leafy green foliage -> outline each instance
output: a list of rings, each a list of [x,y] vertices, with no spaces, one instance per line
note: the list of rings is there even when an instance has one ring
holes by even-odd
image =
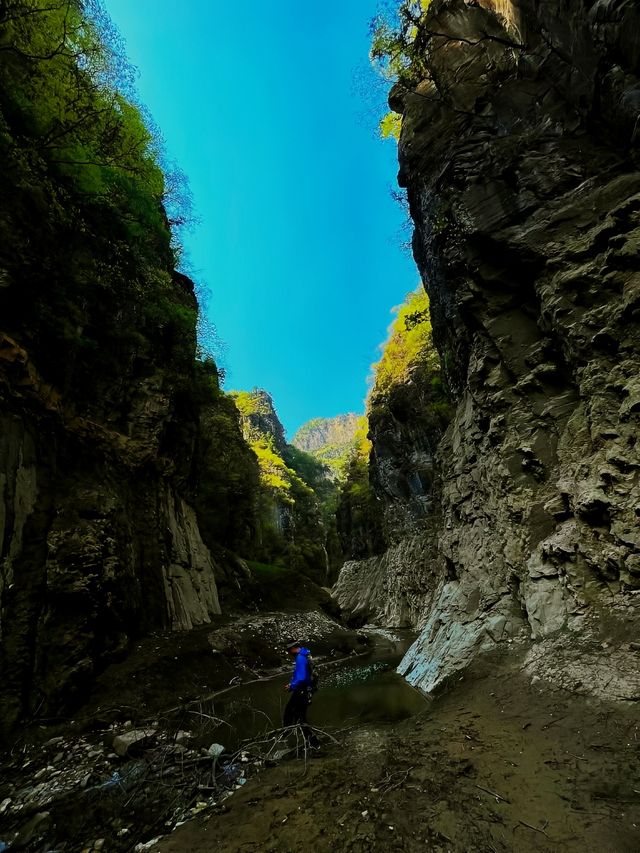
[[[361,501],[368,496],[369,488],[367,471],[372,447],[368,434],[368,419],[364,416],[360,418],[352,449],[347,462],[347,474],[342,494],[350,497],[356,502]]]
[[[289,467],[294,470],[313,492],[318,502],[325,529],[328,533],[335,527],[335,515],[339,490],[337,481],[329,475],[329,467],[316,457],[291,445],[287,445],[284,455],[284,459]]]
[[[341,487],[337,511],[337,527],[343,550],[350,558],[365,557],[382,549],[383,545],[381,537],[382,523],[381,510],[370,482],[370,458],[372,447],[368,434],[368,418],[364,415],[360,420],[350,455],[347,463],[344,481]]]
[[[5,0],[0,7],[0,326],[26,350],[39,378],[59,391],[65,417],[89,423],[123,452],[103,457],[103,450],[86,446],[87,456],[110,477],[122,476],[119,465],[131,466],[126,476],[169,477],[180,495],[194,504],[203,538],[212,549],[251,554],[258,536],[259,465],[243,439],[236,407],[220,390],[220,374],[215,362],[196,343],[197,305],[193,282],[174,268],[180,257],[176,231],[189,217],[189,191],[180,170],[165,163],[159,134],[133,94],[133,72],[124,59],[124,49],[99,0]],[[61,459],[68,452],[61,441]]]
[[[197,309],[192,282],[174,271],[178,248],[174,229],[188,218],[188,189],[177,168],[162,168],[162,141],[145,111],[134,103],[132,69],[128,66],[121,41],[99,0],[5,0],[0,10],[0,262],[10,284],[0,291],[0,314],[11,317],[11,329],[37,358],[40,371],[65,395],[108,415],[115,422],[126,415],[126,404],[119,398],[127,385],[161,364],[175,386],[188,384],[193,363]]]
[[[320,483],[321,467],[309,456],[286,444],[282,427],[276,415],[271,397],[260,388],[249,392],[239,391],[229,392],[228,399],[234,403],[240,416],[244,436],[257,460],[260,477],[258,507],[259,545],[252,556],[267,564],[282,565],[319,580],[324,580],[326,569],[325,543],[327,536],[319,503],[319,496],[314,490]]]
[[[284,454],[284,458],[289,466],[313,489],[326,482],[326,467],[311,455],[292,445],[287,445]]]
[[[383,346],[381,359],[372,366],[372,384],[367,401],[367,413],[370,427],[386,416],[392,408],[397,415],[404,411],[424,434],[439,434],[444,430],[451,416],[451,409],[448,392],[443,383],[439,356],[433,342],[428,296],[421,285],[417,290],[407,295],[403,304],[395,308],[396,316],[389,328],[389,337]],[[411,399],[416,397],[416,393],[411,391],[412,386],[419,390],[422,403],[415,408]]]
[[[157,239],[168,241],[169,233],[161,208],[164,191],[164,180],[153,135],[140,109],[132,104],[122,90],[131,90],[132,73],[123,60],[122,45],[97,0],[83,3],[62,0],[9,0],[0,19],[2,26],[0,79],[3,95],[3,112],[11,123],[29,138],[32,152],[40,157],[81,195],[98,198],[119,213],[124,222],[138,238],[150,230]]]
[[[421,41],[421,26],[422,20],[430,5],[430,0],[392,0],[385,4],[371,24],[371,40],[370,57],[374,66],[383,77],[390,81],[407,78],[411,73]]]
[[[282,502],[292,504],[303,496],[312,497],[313,491],[296,472],[293,468],[290,468],[275,450],[268,437],[260,441],[252,443],[252,448],[258,459],[261,475],[261,481],[264,487],[274,492]]]
[[[315,501],[317,502],[323,527],[324,547],[322,558],[324,562],[328,561],[330,573],[336,571],[341,566],[343,557],[336,526],[336,513],[339,495],[339,480],[343,475],[347,454],[342,445],[336,447],[336,452],[340,455],[330,459],[324,454],[328,447],[323,448],[317,455],[312,455],[292,445],[287,445],[284,456],[287,463],[313,491]]]
[[[380,121],[380,134],[383,139],[387,139],[391,138],[397,141],[399,140],[402,126],[402,118],[399,114],[392,112],[388,112]]]
[[[384,345],[381,359],[372,366],[373,377],[372,396],[387,393],[392,386],[406,381],[414,370],[438,372],[439,366],[439,359],[433,343],[428,297],[421,285],[417,290],[407,295],[404,303],[396,308],[396,316],[389,329],[389,337]]]
[[[386,83],[400,82],[408,89],[412,89],[424,77],[426,70],[423,60],[424,47],[428,38],[422,27],[423,19],[430,5],[430,0],[388,0],[370,24],[371,40],[370,57],[372,65]],[[382,117],[378,126],[382,138],[399,140],[402,117],[390,111]]]
[[[342,481],[352,449],[357,420],[357,415],[350,414],[330,418],[318,418],[308,421],[298,430],[293,439],[293,444],[306,450],[321,466],[325,478],[328,474],[333,481]]]
[[[379,361],[372,366],[371,387],[367,400],[367,412],[358,429],[353,450],[348,463],[346,477],[341,489],[337,514],[339,531],[344,552],[353,557],[366,557],[381,551],[385,548],[383,506],[390,496],[380,490],[374,451],[370,437],[385,435],[388,446],[390,434],[396,435],[399,423],[435,447],[451,416],[451,409],[441,376],[439,359],[433,343],[428,298],[422,286],[406,296],[404,303],[398,307]]]
[[[260,576],[270,577],[282,575],[285,570],[283,566],[271,564],[267,564],[251,560],[246,560],[247,564],[253,573]]]
[[[252,391],[236,391],[230,392],[240,413],[244,417],[248,417],[251,415],[262,415],[271,416],[273,413],[270,397],[260,389],[255,389]]]

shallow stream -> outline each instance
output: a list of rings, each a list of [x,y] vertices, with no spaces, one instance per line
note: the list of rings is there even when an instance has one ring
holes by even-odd
[[[397,722],[422,712],[429,706],[428,700],[396,673],[395,669],[414,638],[404,631],[392,634],[371,633],[371,650],[364,654],[333,662],[319,663],[317,667],[320,688],[314,697],[308,713],[308,721],[313,726],[331,731],[363,723],[382,722]],[[226,722],[207,731],[228,748],[241,741],[282,725],[282,714],[289,697],[285,687],[289,677],[281,674],[272,678],[245,684],[223,694],[213,705],[215,715]]]

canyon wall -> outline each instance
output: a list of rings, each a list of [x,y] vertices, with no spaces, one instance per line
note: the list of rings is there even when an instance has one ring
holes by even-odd
[[[640,10],[632,1],[554,3],[432,0],[406,50],[407,64],[390,93],[390,107],[402,115],[399,182],[406,189],[414,227],[413,250],[430,302],[433,336],[454,412],[444,435],[426,434],[418,425],[431,403],[408,381],[395,390],[413,405],[406,419],[370,420],[371,456],[369,471],[384,532],[383,540],[344,566],[335,593],[348,614],[360,613],[386,624],[418,625],[422,632],[399,668],[414,685],[431,692],[484,651],[518,646],[528,672],[570,689],[635,700],[640,694],[636,650],[640,588],[640,503],[638,425],[640,413],[640,172],[637,165],[640,122]],[[429,461],[430,477],[413,477],[410,459]]]
[[[168,181],[158,163],[158,149],[140,111],[114,88],[124,65],[113,53],[103,21],[88,21],[84,5],[26,4],[19,0],[0,10],[0,521],[0,734],[33,717],[54,718],[76,707],[90,691],[93,675],[126,653],[134,639],[153,629],[189,629],[220,613],[218,582],[235,589],[241,566],[231,552],[247,554],[255,540],[258,462],[242,438],[237,409],[220,391],[217,365],[197,348],[198,307],[193,281],[176,269],[180,251],[171,227],[186,212],[171,205]]]
[[[439,567],[420,637],[400,667],[410,681],[428,691],[470,661],[478,651],[520,639],[535,641],[526,666],[563,684],[597,686],[580,657],[603,646],[610,662],[608,682],[616,682],[615,695],[636,698],[640,688],[628,641],[635,638],[640,587],[640,507],[638,425],[640,410],[640,175],[637,156],[640,115],[640,10],[634,2],[494,3],[434,2],[423,22],[426,43],[421,74],[394,86],[389,104],[402,115],[399,182],[406,187],[415,228],[413,251],[431,302],[434,336],[457,412],[439,447],[441,521],[436,552]]]
[[[437,576],[437,564],[434,558],[440,509],[434,497],[437,492],[436,451],[450,412],[440,378],[440,367],[432,343],[427,301],[423,294],[405,303],[395,323],[379,364],[374,367],[375,380],[367,401],[366,436],[355,449],[342,491],[338,509],[338,523],[347,559],[332,591],[345,617],[353,624],[369,622],[389,627],[419,627],[432,598]],[[410,334],[421,336],[419,346],[409,346]]]
[[[193,441],[184,443],[184,436],[169,438],[169,432],[180,423],[175,398],[161,373],[134,389],[135,404],[124,428],[90,418],[43,379],[27,351],[7,335],[0,336],[0,552],[1,556],[0,591],[2,606],[0,660],[2,666],[3,722],[8,727],[27,713],[54,715],[79,703],[90,688],[93,675],[126,653],[132,640],[155,628],[189,629],[220,613],[216,580],[230,572],[220,541],[236,545],[242,540],[219,518],[231,510],[206,496],[200,497],[200,520],[195,510],[197,483],[188,482],[197,462],[217,468],[218,443],[207,452],[197,452],[198,421],[193,424]],[[244,452],[236,419],[237,451]],[[216,488],[224,490],[224,479],[216,478]]]

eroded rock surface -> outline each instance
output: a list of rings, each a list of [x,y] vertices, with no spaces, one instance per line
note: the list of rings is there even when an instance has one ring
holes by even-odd
[[[418,365],[405,379],[382,391],[374,389],[368,404],[368,431],[371,447],[368,463],[368,511],[343,498],[338,510],[345,550],[350,558],[343,566],[332,592],[345,616],[354,623],[372,622],[387,627],[422,627],[437,584],[437,563],[435,556],[439,509],[434,502],[435,455],[448,412],[446,404],[440,414],[434,414],[434,403],[441,395],[433,390],[432,380],[439,375],[439,367],[425,369]]]
[[[428,691],[498,643],[544,641],[546,678],[565,683],[569,660],[558,637],[604,660],[614,655],[606,626],[614,624],[618,697],[636,695],[632,658],[623,663],[636,627],[635,594],[640,588],[638,522],[640,511],[638,431],[640,184],[636,153],[639,112],[638,49],[628,35],[639,23],[633,3],[569,4],[560,18],[551,4],[442,1],[432,3],[422,25],[424,54],[415,60],[414,79],[394,86],[389,103],[403,115],[399,180],[407,189],[415,229],[414,253],[430,298],[434,337],[456,412],[444,436],[423,427],[430,402],[423,387],[409,381],[395,387],[390,405],[370,412],[370,479],[379,505],[381,540],[371,536],[370,525],[355,525],[350,560],[344,567],[334,593],[347,613],[388,623],[421,626],[421,636],[403,662],[402,670],[414,684]]]
[[[439,448],[441,524],[437,545],[437,586],[424,613],[425,629],[401,667],[411,682],[429,691],[482,649],[523,637],[543,642],[569,630],[568,637],[599,636],[603,619],[617,622],[619,642],[636,630],[634,598],[640,588],[640,506],[638,437],[640,344],[640,173],[637,166],[640,80],[637,3],[619,2],[549,4],[545,3],[432,2],[424,27],[432,33],[426,58],[428,73],[412,88],[399,85],[392,91],[391,106],[404,114],[400,148],[400,182],[407,187],[415,228],[414,251],[431,303],[435,337],[447,379],[457,402],[456,414]]]
[[[133,419],[128,434],[76,414],[55,397],[43,397],[44,384],[25,350],[5,337],[0,364],[0,392],[4,408],[0,420],[0,485],[0,593],[2,597],[2,665],[5,720],[8,724],[26,710],[49,709],[52,713],[83,698],[96,671],[125,652],[131,640],[153,627],[184,629],[209,622],[220,611],[216,583],[216,563],[203,539],[194,508],[185,499],[172,459],[159,453],[161,426],[175,414],[171,399],[155,387],[140,404],[141,420]]]

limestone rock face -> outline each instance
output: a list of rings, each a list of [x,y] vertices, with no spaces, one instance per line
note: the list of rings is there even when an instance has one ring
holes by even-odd
[[[177,497],[169,490],[167,496],[168,531],[170,535],[170,563],[162,566],[169,619],[173,628],[185,630],[209,622],[212,615],[221,613],[215,577],[214,564],[210,553],[202,540],[195,510],[181,498]]]
[[[436,588],[435,563],[433,556],[433,542],[421,534],[403,537],[396,543],[386,548],[381,554],[363,559],[346,561],[331,592],[346,616],[354,624],[369,622],[388,627],[416,627],[421,624],[432,592]]]
[[[286,445],[284,429],[277,415],[272,397],[266,390],[257,388],[252,391],[236,393],[235,397],[242,416],[241,422],[243,434],[248,443],[262,440],[268,437],[272,440],[274,448],[280,453],[284,452]],[[243,406],[243,397],[247,401]]]
[[[564,3],[502,2],[433,1],[425,25],[431,34],[425,59],[429,74],[413,86],[395,86],[390,104],[404,114],[400,146],[400,183],[406,186],[415,227],[414,254],[431,301],[434,334],[449,387],[455,392],[456,413],[438,449],[440,522],[437,543],[436,589],[427,601],[422,635],[404,660],[402,670],[412,683],[430,691],[482,650],[521,637],[544,643],[550,654],[564,636],[597,646],[611,634],[619,646],[638,628],[633,603],[640,588],[640,449],[638,444],[640,404],[640,173],[638,166],[640,107],[640,10],[635,2]]]
[[[349,559],[343,566],[332,592],[346,617],[354,623],[370,622],[389,627],[421,627],[438,583],[437,562],[435,556],[438,525],[438,508],[434,501],[435,456],[443,425],[433,411],[434,396],[431,371],[418,370],[382,393],[373,393],[369,401],[368,421],[371,449],[368,466],[368,476],[373,508],[363,520],[361,512],[346,518],[348,505],[343,501],[339,511],[342,517],[343,536],[348,543]]]
[[[24,713],[39,709],[53,715],[80,702],[89,688],[94,673],[126,652],[131,640],[158,626],[184,630],[207,622],[220,611],[216,583],[217,566],[201,534],[200,526],[179,470],[189,464],[188,447],[180,461],[168,450],[163,424],[175,417],[175,404],[165,382],[146,382],[135,390],[129,429],[117,430],[86,417],[62,400],[44,381],[26,351],[5,335],[0,348],[0,565],[1,631],[0,658],[3,675],[3,724],[9,726]]]
[[[335,480],[340,476],[340,470],[351,449],[361,416],[353,413],[349,413],[331,418],[315,418],[301,426],[293,437],[291,442],[293,446],[311,455],[326,467],[328,478]]]

